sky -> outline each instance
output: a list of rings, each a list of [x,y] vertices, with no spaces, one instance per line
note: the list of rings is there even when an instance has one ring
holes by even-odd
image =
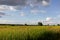
[[[31,24],[37,24],[37,22],[42,22],[44,24],[60,24],[60,0],[0,0],[0,24],[26,24],[24,23]]]

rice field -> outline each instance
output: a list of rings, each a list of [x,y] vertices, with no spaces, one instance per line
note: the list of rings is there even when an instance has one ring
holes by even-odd
[[[0,40],[60,40],[60,26],[0,26]]]

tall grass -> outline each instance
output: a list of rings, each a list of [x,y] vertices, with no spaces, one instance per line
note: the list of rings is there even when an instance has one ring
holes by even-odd
[[[56,26],[0,26],[0,40],[60,40],[60,27]]]

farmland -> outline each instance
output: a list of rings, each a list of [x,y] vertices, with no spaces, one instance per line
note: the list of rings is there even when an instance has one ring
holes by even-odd
[[[60,40],[60,26],[0,26],[0,40]]]

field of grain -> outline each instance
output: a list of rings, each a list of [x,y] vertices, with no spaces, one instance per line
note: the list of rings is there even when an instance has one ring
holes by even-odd
[[[0,40],[60,40],[60,26],[0,26]]]

